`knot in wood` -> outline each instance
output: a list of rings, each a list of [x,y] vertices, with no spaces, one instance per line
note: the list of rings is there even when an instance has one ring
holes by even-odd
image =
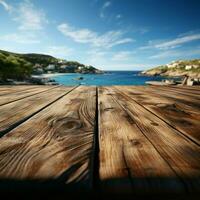
[[[82,122],[81,124],[80,120],[68,117],[64,117],[64,118],[57,119],[53,121],[53,129],[54,127],[57,131],[58,129],[59,135],[62,135],[66,133],[71,132],[77,129],[80,129],[82,126]]]
[[[111,107],[108,107],[103,110],[106,111],[113,110],[115,108]]]
[[[154,123],[156,122],[151,122],[151,125],[156,126],[160,125],[156,123]]]
[[[132,139],[131,142],[133,146],[142,147],[142,145],[140,141],[135,139]]]

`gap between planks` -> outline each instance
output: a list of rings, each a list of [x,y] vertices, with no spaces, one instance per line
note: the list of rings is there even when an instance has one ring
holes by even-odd
[[[100,115],[98,107],[99,102],[98,104],[98,100],[99,100],[98,88],[96,88],[96,105],[95,122],[96,120],[94,127],[94,143],[93,150],[95,151],[94,154],[94,155],[98,155],[99,151],[98,145],[99,141],[100,134],[99,127],[100,123],[99,121]],[[95,170],[91,173],[93,173],[93,181],[92,181],[95,185],[96,183],[98,188],[99,183],[98,170],[96,170],[96,168],[99,164],[99,162],[98,158],[95,158],[98,156],[92,156],[93,160],[94,159],[91,163],[92,167],[93,165],[92,169]],[[145,109],[153,114],[157,117],[159,117],[147,109],[145,107]],[[140,105],[136,100],[135,102],[137,103],[144,108],[142,105]],[[75,89],[74,87],[71,91]],[[53,103],[52,101],[51,105]],[[49,106],[48,104],[47,108]],[[44,109],[43,107],[42,111]],[[38,110],[37,114],[39,112]],[[167,122],[165,121],[164,121],[165,123]],[[64,96],[67,94],[63,95]],[[60,98],[62,98],[61,96]]]
[[[110,191],[116,193],[123,192],[132,194],[135,193],[142,193],[140,192],[154,193],[155,191],[164,193],[168,191],[177,193],[185,191],[184,185],[170,165],[157,150],[143,133],[143,132],[137,125],[134,119],[128,110],[124,108],[115,96],[115,92],[111,88],[105,87],[100,89],[99,101],[99,111],[101,118],[99,130],[100,156],[100,180],[103,191]]]
[[[54,87],[48,87],[47,89],[44,87],[42,87],[42,90],[39,92],[34,92],[30,91],[31,94],[27,95],[26,94],[21,96],[22,97],[17,98],[17,97],[15,99],[15,96],[18,96],[14,93],[14,95],[13,93],[14,97],[12,100],[12,94],[4,96],[7,97],[7,98],[0,99],[0,106],[2,106],[16,101],[27,98],[28,97],[32,96],[48,91],[53,89],[54,88],[60,87],[61,86],[56,86]],[[41,88],[41,87],[39,88],[33,88],[30,90],[39,89]],[[21,92],[23,91],[18,91]],[[11,100],[10,98],[11,95]],[[26,90],[25,92],[27,92]]]
[[[175,125],[174,125],[166,120],[165,118],[157,114],[150,109],[149,110],[148,106],[146,106],[141,103],[133,97],[129,95],[123,91],[122,92],[122,88],[115,87],[116,89],[125,95],[133,101],[142,107],[149,112],[154,115],[167,124],[172,128],[177,131],[180,135],[188,139],[197,145],[200,146],[200,141],[194,137],[190,136],[192,135],[187,134],[180,129],[181,128],[176,128]],[[129,89],[131,88],[129,88],[124,90],[129,91],[130,91]],[[144,94],[146,93],[144,91],[140,91]]]
[[[0,139],[0,174],[1,178],[40,179],[49,179],[53,178],[60,182],[67,184],[75,184],[79,183],[84,186],[91,188],[91,167],[91,156],[93,152],[94,146],[93,142],[94,136],[95,106],[96,104],[96,91],[94,87],[85,87],[81,86],[74,90],[69,94],[60,99],[51,106],[40,112],[25,123],[19,126]],[[18,137],[18,141],[14,139]],[[9,152],[13,152],[10,156]],[[32,129],[33,125],[36,128]]]
[[[72,91],[76,89],[76,88],[80,86],[76,86],[74,87],[73,87],[65,92],[65,93],[61,95],[49,103],[41,108],[37,110],[31,114],[27,116],[26,116],[23,118],[12,124],[7,128],[4,128],[6,129],[0,131],[0,137],[4,136],[7,133],[15,128],[21,124],[25,122],[32,117],[43,110],[51,105],[60,99],[68,94]],[[55,87],[51,89],[51,91],[56,88],[58,87]],[[49,89],[46,91],[46,90],[42,92],[47,92],[49,91]],[[34,96],[33,94],[31,97]],[[39,95],[41,93],[40,91]],[[25,98],[21,99],[22,100]],[[12,103],[13,103],[13,102],[9,102]],[[26,98],[28,98],[27,96]],[[17,101],[13,101],[15,102]]]
[[[197,156],[200,152],[200,148],[193,142],[182,135],[178,134],[176,130],[172,129],[167,124],[145,109],[136,103],[131,102],[129,97],[115,89],[115,97],[124,108],[125,109],[130,112],[130,114],[142,131],[156,147],[160,154],[162,154],[173,169],[178,175],[187,187],[187,190],[191,192],[195,191],[196,193],[198,190],[199,181],[198,179],[200,172],[198,168],[200,162],[200,158]]]

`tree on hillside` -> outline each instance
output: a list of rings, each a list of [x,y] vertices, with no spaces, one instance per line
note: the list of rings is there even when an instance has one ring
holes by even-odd
[[[30,76],[30,75],[32,71],[32,67],[31,63],[28,62],[21,58],[11,55],[7,56],[1,53],[0,54],[0,79],[4,80],[4,81],[10,78],[11,79],[22,80]]]

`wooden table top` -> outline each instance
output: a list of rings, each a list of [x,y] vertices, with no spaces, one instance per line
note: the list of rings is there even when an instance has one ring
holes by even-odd
[[[50,183],[52,189],[57,187],[68,188],[79,188],[84,191],[96,191],[102,194],[119,195],[156,195],[179,194],[183,195],[199,194],[200,190],[200,87],[174,86],[112,86],[106,87],[84,86],[74,86],[70,87],[60,86],[0,86],[0,191],[14,185],[20,188],[29,187],[29,189],[38,185],[42,187]]]

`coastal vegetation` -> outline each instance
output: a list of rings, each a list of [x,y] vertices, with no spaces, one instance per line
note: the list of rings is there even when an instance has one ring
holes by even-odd
[[[10,54],[8,54],[0,52],[0,78],[2,81],[6,81],[8,79],[13,79],[22,80],[29,77],[31,75],[32,71],[32,64],[26,60],[20,57]]]
[[[92,66],[87,66],[78,62],[74,61],[69,61],[61,59],[59,59],[49,55],[37,54],[21,54],[9,52],[1,50],[0,51],[0,81],[6,82],[9,79],[19,80],[17,81],[25,80],[31,77],[31,75],[36,75],[46,73],[101,73],[101,71]]]
[[[182,60],[174,61],[169,64],[159,66],[142,72],[142,74],[146,75],[155,76],[159,75],[164,76],[169,76],[174,77],[185,76],[197,78],[200,78],[200,59],[194,59],[192,60]]]

